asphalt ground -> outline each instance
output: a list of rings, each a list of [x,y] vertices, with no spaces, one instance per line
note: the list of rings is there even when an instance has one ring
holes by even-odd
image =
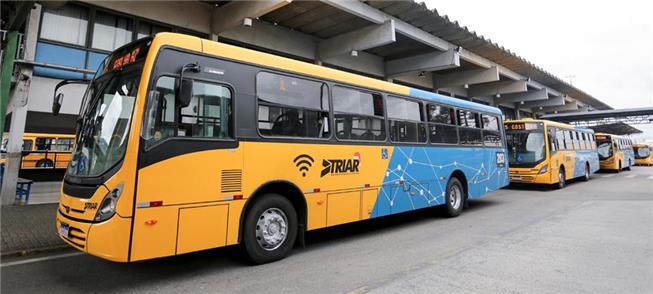
[[[95,292],[206,293],[348,293],[379,292],[384,293],[653,293],[653,168],[635,167],[632,171],[615,174],[596,174],[590,182],[573,182],[563,190],[551,190],[544,188],[515,187],[502,190],[470,203],[470,207],[458,218],[447,219],[436,208],[326,229],[307,234],[307,248],[298,248],[286,259],[266,265],[252,266],[242,260],[238,246],[130,264],[111,263],[88,255],[68,252],[3,259],[0,269],[1,293],[72,293]]]

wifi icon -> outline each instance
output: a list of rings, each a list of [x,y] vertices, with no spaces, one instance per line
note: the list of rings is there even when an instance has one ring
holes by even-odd
[[[312,157],[306,154],[301,154],[294,159],[294,162],[299,171],[302,173],[302,177],[305,177],[307,172],[308,172],[310,167],[312,167],[314,160]]]

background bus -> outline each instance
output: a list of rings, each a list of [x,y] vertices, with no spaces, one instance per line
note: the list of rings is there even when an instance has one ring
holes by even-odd
[[[556,184],[558,188],[563,188],[567,180],[580,177],[587,181],[599,168],[598,156],[593,131],[589,129],[584,129],[565,124],[544,120],[523,119],[523,120],[506,121],[506,133],[509,155],[510,181],[514,183],[545,184]]]
[[[21,169],[52,168],[59,169],[65,169],[70,161],[74,143],[75,135],[63,134],[31,133],[25,133],[23,137]],[[6,146],[8,141],[5,137],[2,142],[2,153],[6,153]],[[4,157],[0,163],[4,163]]]
[[[630,170],[630,168],[635,162],[634,153],[631,139],[625,137],[602,133],[597,133],[596,138],[598,146],[598,151],[600,162],[600,168],[603,170],[609,170],[619,172],[622,170]]]
[[[439,205],[451,216],[459,215],[468,199],[481,197],[508,184],[504,134],[499,109],[269,54],[178,34],[162,33],[126,46],[109,55],[92,83],[82,106],[80,132],[70,167],[65,175],[56,224],[62,239],[79,250],[113,261],[135,261],[242,243],[250,259],[259,264],[283,258],[306,231]],[[102,117],[102,128],[97,128],[98,117]]]
[[[650,145],[644,144],[633,144],[633,148],[635,160],[635,165],[649,166],[653,165],[653,149]]]

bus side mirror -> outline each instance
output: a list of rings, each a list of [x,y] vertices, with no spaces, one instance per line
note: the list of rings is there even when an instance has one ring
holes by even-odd
[[[57,116],[59,114],[62,104],[64,95],[63,93],[59,93],[57,94],[56,94],[53,100],[52,108],[52,112],[54,116]]]
[[[180,107],[182,108],[186,107],[190,104],[193,92],[193,84],[192,80],[186,79],[182,79],[177,92],[177,101]]]

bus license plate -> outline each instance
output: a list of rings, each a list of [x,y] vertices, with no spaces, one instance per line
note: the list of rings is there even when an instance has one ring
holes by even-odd
[[[511,176],[510,179],[512,180],[521,181],[522,179],[522,177],[520,176]]]
[[[61,223],[59,230],[60,235],[67,238],[69,237],[69,228],[70,228],[68,224]]]

